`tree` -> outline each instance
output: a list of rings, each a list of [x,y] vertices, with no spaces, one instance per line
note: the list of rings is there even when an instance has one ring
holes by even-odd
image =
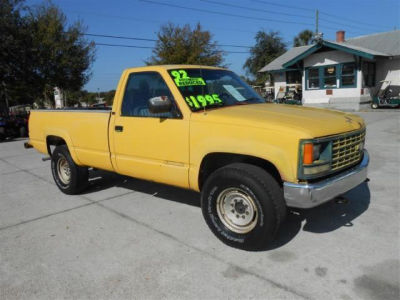
[[[83,102],[87,104],[87,105],[91,105],[97,102],[96,99],[96,93],[94,92],[89,92],[85,90],[82,93],[81,103],[82,102]]]
[[[29,24],[25,18],[21,15],[21,11],[24,9],[22,5],[23,1],[17,0],[0,0],[0,91],[0,101],[1,110],[6,112],[8,104],[12,105],[16,103],[12,100],[20,98],[28,98],[32,88],[37,93],[37,89],[32,81],[32,62],[29,58],[32,56],[30,31]]]
[[[90,74],[90,67],[94,60],[94,44],[83,38],[84,27],[79,21],[68,26],[65,16],[58,7],[48,2],[35,8],[24,7],[24,0],[0,0],[0,91],[1,103],[9,102],[10,105],[21,103],[31,103],[35,100],[44,98],[48,100],[53,99],[53,90],[55,86],[65,90],[74,91],[78,90],[88,81]]]
[[[259,70],[286,51],[286,47],[280,34],[277,32],[270,31],[269,33],[262,31],[257,32],[255,37],[256,43],[250,50],[250,57],[246,61],[243,68],[247,71],[245,72],[255,77],[255,84],[264,84],[268,75],[265,73],[259,73]]]
[[[36,74],[45,98],[52,98],[54,87],[58,87],[63,90],[78,91],[87,82],[90,76],[90,67],[94,60],[94,43],[86,40],[83,36],[84,28],[81,22],[76,22],[71,25],[67,26],[66,17],[58,7],[50,3],[46,3],[30,10],[29,20],[33,38],[32,45],[35,50],[34,56],[35,60]]]
[[[294,37],[293,41],[294,47],[310,45],[313,41],[314,32],[310,30],[303,30],[295,37]]]
[[[158,39],[152,52],[153,54],[146,63],[147,65],[166,64],[197,64],[215,66],[221,66],[224,60],[222,51],[220,51],[215,41],[212,41],[212,34],[208,31],[203,31],[201,25],[198,23],[193,29],[188,24],[181,27],[168,22],[168,25],[163,25],[157,35]]]
[[[104,97],[104,101],[108,104],[106,105],[112,105],[113,103],[114,98],[116,90],[110,90],[110,91],[102,93],[102,96]]]
[[[248,77],[243,75],[238,76],[245,82],[250,85],[255,85],[255,84],[254,80],[252,80]]]

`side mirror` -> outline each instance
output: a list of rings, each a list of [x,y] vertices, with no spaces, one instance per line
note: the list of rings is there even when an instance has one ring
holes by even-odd
[[[156,97],[150,98],[148,102],[149,110],[152,113],[163,113],[170,112],[172,108],[172,101],[166,96],[160,96]]]

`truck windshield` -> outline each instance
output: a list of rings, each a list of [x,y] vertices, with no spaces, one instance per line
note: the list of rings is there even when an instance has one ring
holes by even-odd
[[[265,103],[265,101],[250,87],[233,72],[226,70],[204,69],[176,69],[168,71],[171,77],[188,105],[192,111],[202,110],[208,108],[212,108],[253,103]]]

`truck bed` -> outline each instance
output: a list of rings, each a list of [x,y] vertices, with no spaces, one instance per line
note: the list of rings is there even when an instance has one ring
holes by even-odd
[[[108,137],[108,131],[111,112],[107,109],[67,109],[57,110],[43,109],[41,110],[32,110],[29,121],[29,136],[31,145],[41,152],[47,154],[46,138],[54,136],[61,137],[67,145],[72,157],[77,164],[85,166],[86,165],[107,170],[113,170],[110,158],[110,151]]]

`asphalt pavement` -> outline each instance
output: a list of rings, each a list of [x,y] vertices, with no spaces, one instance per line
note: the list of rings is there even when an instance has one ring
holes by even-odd
[[[359,113],[367,121],[367,136],[366,145],[371,157],[368,182],[346,193],[344,199],[337,199],[314,209],[291,211],[274,244],[266,251],[248,252],[231,248],[221,243],[209,230],[202,217],[198,193],[99,171],[91,171],[90,188],[81,195],[69,196],[62,194],[53,183],[49,161],[43,162],[41,153],[23,148],[23,140],[7,141],[0,144],[0,299],[57,299],[61,298],[90,299],[342,299],[400,299],[400,221],[400,112],[393,109]]]

